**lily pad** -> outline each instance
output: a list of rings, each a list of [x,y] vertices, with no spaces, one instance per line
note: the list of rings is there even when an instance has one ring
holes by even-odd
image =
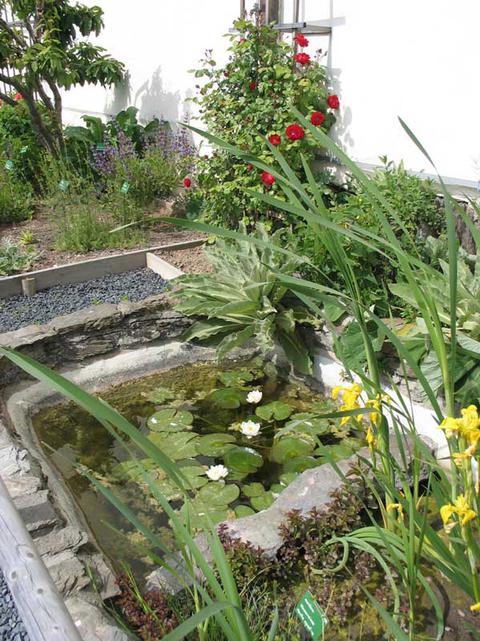
[[[232,471],[244,476],[254,472],[263,465],[263,459],[261,455],[253,449],[245,447],[234,447],[227,452],[224,457],[224,464]]]
[[[243,486],[242,489],[243,494],[249,498],[259,496],[265,492],[265,489],[261,483],[251,483]]]
[[[229,387],[222,389],[214,390],[207,398],[215,405],[221,408],[228,409],[237,409],[245,400],[246,396],[246,392],[236,387]]]
[[[261,418],[268,421],[273,419],[281,421],[286,419],[293,413],[293,408],[289,405],[280,401],[275,401],[256,408],[256,414]]]
[[[354,454],[354,452],[359,449],[347,444],[341,443],[325,446],[325,448],[319,448],[314,452],[318,456],[325,456],[326,453],[328,457],[332,457],[334,461],[338,461],[343,459],[348,458]],[[325,461],[329,460],[326,457]]]
[[[213,506],[207,506],[198,504],[192,501],[188,512],[189,516],[189,523],[191,527],[198,530],[203,529],[207,526],[210,521],[213,525],[215,525],[221,522],[235,518],[235,512],[227,506],[220,508]],[[187,509],[185,505],[181,508],[181,513],[185,519]]]
[[[267,491],[259,496],[253,497],[250,500],[251,505],[256,511],[260,511],[264,510],[268,508],[273,504],[274,500],[274,496],[271,491]]]
[[[179,462],[180,471],[187,479],[191,486],[195,489],[201,488],[208,483],[208,479],[205,475],[206,467],[198,464],[198,462],[194,459],[187,459],[187,462]]]
[[[233,447],[236,440],[235,436],[231,434],[218,433],[201,436],[197,444],[197,453],[204,456],[216,457],[224,455],[227,451]]]
[[[312,469],[321,465],[326,462],[324,459],[319,459],[312,456],[300,456],[289,460],[284,464],[284,468],[285,472],[291,472],[300,473],[308,469]]]
[[[178,411],[174,409],[164,409],[157,412],[150,417],[147,422],[147,425],[149,429],[155,432],[178,432],[192,429],[193,415],[187,411]]]
[[[255,377],[250,370],[242,369],[232,370],[222,372],[218,375],[218,379],[227,387],[239,387],[243,386],[246,382],[251,382]]]
[[[240,518],[253,515],[255,512],[250,506],[244,505],[239,505],[235,507],[235,517]]]
[[[236,484],[213,481],[215,482],[210,482],[200,489],[195,500],[203,502],[209,506],[226,506],[235,501],[240,496],[240,489]]]
[[[287,486],[298,476],[298,473],[294,472],[285,472],[280,475],[279,479],[281,484],[286,487]]]
[[[287,431],[301,432],[319,436],[328,433],[332,430],[333,425],[329,423],[327,419],[321,419],[310,413],[298,413],[293,415],[285,425],[283,429]]]
[[[148,438],[161,449],[164,454],[175,461],[196,456],[197,452],[196,448],[199,438],[197,435],[189,432],[162,432],[158,433],[151,433]]]
[[[277,496],[282,493],[286,486],[280,483],[276,483],[278,484],[273,484],[270,489],[270,491],[275,495],[273,496]]]
[[[302,456],[307,455],[313,452],[316,444],[314,439],[306,435],[301,435],[297,437],[291,436],[284,437],[275,441],[271,450],[270,459],[278,463],[284,463],[289,460]]]

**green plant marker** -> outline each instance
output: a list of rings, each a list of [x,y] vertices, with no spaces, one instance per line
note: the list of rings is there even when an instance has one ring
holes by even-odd
[[[62,179],[59,183],[59,187],[60,191],[65,192],[67,191],[70,184],[68,180]]]
[[[316,641],[324,636],[324,631],[328,621],[324,611],[322,609],[318,604],[311,593],[308,590],[299,601],[295,608],[295,614],[303,625],[314,641]]]
[[[104,151],[105,149],[105,144],[103,143],[97,143],[96,148],[99,151]]]
[[[125,181],[122,186],[120,191],[122,192],[120,193],[126,194],[128,193],[130,186],[130,184],[126,181]]]
[[[12,160],[7,160],[5,164],[5,168],[7,171],[11,171],[14,169],[14,165]]]
[[[20,155],[21,153],[22,155],[27,153],[28,149],[28,145],[26,145],[22,147],[20,151]]]

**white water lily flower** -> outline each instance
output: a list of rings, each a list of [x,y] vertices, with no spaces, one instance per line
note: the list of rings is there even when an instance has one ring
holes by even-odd
[[[210,480],[216,481],[220,480],[224,478],[228,475],[228,468],[221,464],[217,465],[210,466],[205,473]]]
[[[248,437],[246,438],[251,438],[258,435],[261,427],[260,423],[255,422],[251,420],[241,422],[241,430],[240,428],[241,433]]]
[[[151,423],[156,424],[158,422],[156,418],[154,417],[151,418]]]
[[[263,394],[260,390],[253,390],[248,393],[246,399],[247,402],[253,404],[257,404],[262,400]]]

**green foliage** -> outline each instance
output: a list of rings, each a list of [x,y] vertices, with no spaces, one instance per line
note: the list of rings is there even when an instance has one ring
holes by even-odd
[[[258,15],[255,21],[239,20],[234,25],[240,34],[231,35],[230,58],[225,67],[219,67],[209,51],[200,69],[195,72],[195,76],[205,80],[194,101],[199,105],[202,118],[211,133],[259,157],[267,163],[272,162],[273,158],[264,139],[271,134],[279,134],[282,138],[280,149],[295,171],[301,171],[302,163],[300,153],[311,159],[318,146],[308,134],[303,140],[292,142],[285,138],[285,128],[296,120],[291,109],[295,107],[307,114],[317,110],[325,114],[324,128],[327,132],[335,121],[335,116],[327,105],[327,82],[325,69],[317,58],[305,66],[295,65],[293,58],[293,47],[278,38],[278,31],[263,23]],[[271,224],[278,219],[279,215],[247,193],[247,189],[258,189],[261,184],[259,171],[217,148],[211,156],[199,161],[197,171],[198,188],[204,199],[202,213],[205,219],[235,227],[241,219],[248,224],[269,219]],[[278,194],[276,185],[271,189]]]
[[[72,4],[69,0],[47,0],[40,5],[33,0],[0,0],[0,8],[9,10],[17,22],[15,26],[8,25],[4,18],[0,18],[0,68],[9,68],[15,72],[2,78],[11,91],[20,95],[27,105],[36,135],[40,143],[52,151],[62,147],[61,121],[62,103],[60,89],[69,89],[74,85],[98,84],[105,86],[119,82],[124,76],[124,65],[108,55],[102,47],[95,45],[86,38],[94,33],[97,37],[103,28],[103,10],[97,6],[88,7],[79,3]],[[55,126],[53,132],[37,107],[36,94]],[[6,94],[0,94],[3,100],[14,106],[16,101]]]
[[[405,248],[426,257],[425,240],[429,235],[438,236],[445,232],[445,215],[438,203],[433,182],[407,173],[402,163],[396,166],[385,158],[381,158],[385,166],[375,171],[371,179],[388,206],[397,214],[402,226],[385,211],[393,230]],[[376,304],[378,313],[388,315],[389,304],[402,313],[402,305],[389,294],[388,284],[396,279],[397,269],[394,262],[377,252],[376,248],[345,238],[345,250],[352,265],[356,272],[364,303],[368,305]],[[378,235],[382,234],[382,221],[378,216],[378,205],[373,202],[362,183],[354,180],[348,192],[339,192],[329,213],[337,224],[347,226],[356,225]],[[320,283],[337,286],[345,283],[341,273],[328,257],[328,252],[311,225],[304,224],[297,230],[295,246],[297,251],[309,257],[316,270],[308,269],[304,272]]]
[[[246,241],[228,242],[221,240],[205,251],[215,271],[212,275],[187,275],[176,279],[175,296],[179,301],[177,309],[188,316],[201,317],[184,335],[184,340],[201,339],[217,339],[217,352],[220,359],[236,347],[243,345],[252,338],[264,354],[269,352],[278,341],[298,371],[308,374],[311,370],[310,358],[298,328],[301,323],[312,323],[313,319],[300,304],[285,301],[287,289],[278,279],[278,274],[290,275],[298,269],[299,262],[275,251],[280,244],[281,235],[279,231],[269,236],[260,223],[253,236],[263,243],[261,248]]]
[[[5,238],[0,243],[0,276],[7,276],[19,272],[30,270],[33,265],[38,258],[38,254],[30,247],[26,248],[13,242],[7,238]]]
[[[121,111],[106,123],[103,122],[101,118],[87,115],[81,116],[87,126],[69,126],[65,128],[64,133],[67,140],[80,142],[89,146],[102,145],[107,142],[118,144],[119,135],[119,131],[123,132],[128,139],[132,141],[136,152],[139,156],[142,154],[148,141],[156,134],[162,125],[158,118],[154,118],[144,126],[139,123],[137,118],[138,108],[131,106]]]
[[[34,203],[33,192],[29,184],[16,178],[13,171],[9,172],[0,167],[0,224],[11,223],[16,223],[31,218],[34,210]]]

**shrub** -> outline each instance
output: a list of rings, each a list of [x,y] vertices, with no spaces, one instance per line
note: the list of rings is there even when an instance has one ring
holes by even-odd
[[[384,167],[376,171],[372,177],[373,182],[402,221],[403,231],[394,220],[389,221],[397,236],[405,246],[425,258],[427,254],[426,240],[429,235],[438,236],[445,232],[445,216],[438,203],[433,182],[407,173],[402,162],[397,166],[382,156]],[[389,295],[388,284],[396,280],[396,269],[392,262],[374,250],[354,241],[347,239],[345,243],[347,253],[355,270],[366,303],[371,304],[375,303],[380,313],[387,314],[390,303],[402,310],[405,305],[399,303],[398,299]],[[376,207],[360,185],[352,183],[349,191],[338,194],[330,211],[331,218],[338,223],[346,226],[353,223],[379,235],[381,231],[381,222],[376,213]],[[316,280],[337,284],[342,283],[342,276],[332,263],[327,258],[327,253],[318,236],[311,226],[301,224],[295,237],[295,244],[299,252],[309,257],[316,269],[308,273]]]
[[[29,219],[32,215],[34,210],[34,205],[33,192],[30,185],[16,178],[12,172],[0,171],[0,224],[9,223],[14,223]]]
[[[278,31],[262,23],[258,13],[255,21],[239,20],[234,25],[240,34],[228,36],[231,41],[229,62],[223,67],[218,67],[209,50],[201,68],[195,72],[195,77],[207,79],[194,101],[199,105],[202,118],[211,133],[234,145],[259,157],[267,163],[272,161],[273,157],[265,142],[266,137],[273,135],[279,136],[274,142],[295,171],[302,173],[301,154],[312,159],[318,146],[309,134],[295,142],[286,137],[286,128],[296,121],[292,109],[297,107],[304,115],[319,112],[323,130],[328,131],[335,121],[334,111],[339,106],[331,100],[329,105],[325,67],[320,64],[321,54],[307,64],[295,64],[293,58],[294,50],[292,46],[278,39]],[[246,163],[217,148],[212,155],[199,161],[197,172],[198,187],[204,198],[203,217],[215,222],[236,226],[241,219],[248,224],[260,219],[275,220],[283,214],[272,214],[271,208],[258,202],[246,189],[258,190],[262,185],[260,173]],[[273,185],[272,189],[278,195],[277,186]]]

